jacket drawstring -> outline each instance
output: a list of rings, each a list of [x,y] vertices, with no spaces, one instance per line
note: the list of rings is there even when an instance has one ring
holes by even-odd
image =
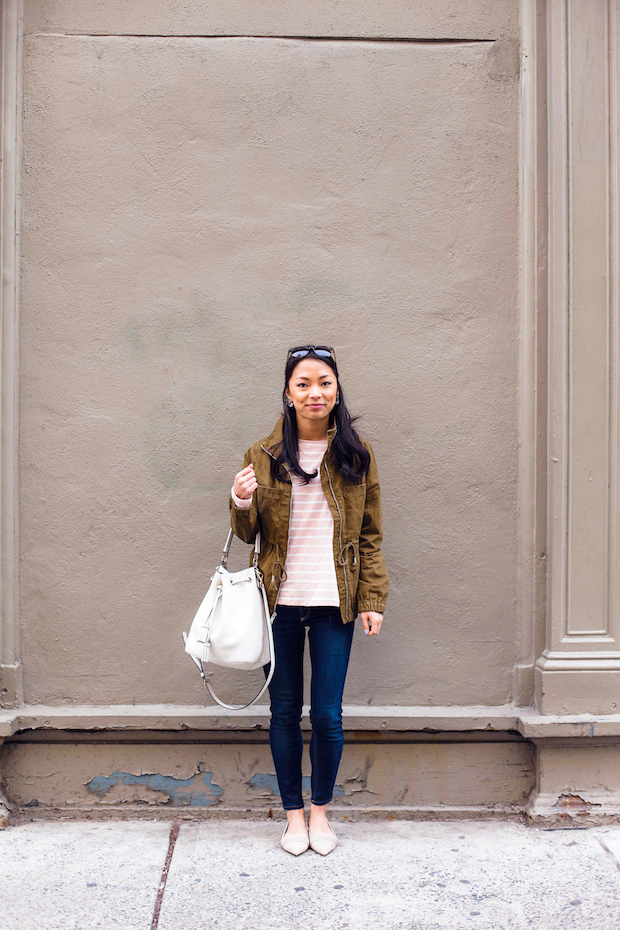
[[[279,546],[276,543],[276,557],[272,567],[271,584],[273,586],[286,581],[287,575],[284,565],[280,558]],[[276,568],[279,572],[278,582],[276,582]]]
[[[351,540],[342,547],[338,555],[338,561],[340,565],[345,566],[345,555],[348,549],[351,549],[352,553],[352,565],[354,568],[357,564],[357,559],[355,545]]]

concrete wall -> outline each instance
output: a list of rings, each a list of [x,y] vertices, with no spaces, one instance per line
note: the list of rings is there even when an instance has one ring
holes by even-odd
[[[100,817],[113,810],[136,816],[176,816],[184,812],[206,816],[233,817],[243,814],[284,816],[268,742],[218,743],[194,741],[188,744],[135,741],[119,743],[83,741],[75,737],[59,742],[32,742],[27,734],[24,741],[7,744],[4,761],[4,782],[11,799],[30,816],[46,816],[51,809]],[[524,740],[485,742],[347,743],[334,792],[332,808],[341,816],[409,817],[426,813],[449,817],[494,812],[506,816],[520,816],[533,787],[533,748]],[[307,745],[304,754],[303,795],[310,802],[310,765]]]
[[[226,535],[228,490],[248,443],[270,432],[279,410],[286,347],[310,340],[336,345],[345,391],[377,453],[384,488],[385,546],[392,586],[384,632],[377,642],[355,641],[347,699],[354,704],[499,704],[511,699],[515,612],[518,54],[514,3],[493,4],[493,21],[480,33],[480,12],[459,15],[441,41],[419,41],[417,17],[402,11],[398,26],[412,41],[117,34],[136,28],[117,4],[78,5],[29,3],[25,7],[20,411],[21,629],[25,700],[30,703],[196,703],[205,698],[180,641],[200,599]],[[148,31],[170,30],[170,6],[153,4]],[[283,3],[262,21],[275,34]],[[365,36],[372,3],[357,7]],[[351,8],[346,33],[358,25]]]
[[[325,341],[336,346],[345,391],[362,433],[373,442],[381,472],[390,596],[382,635],[372,643],[356,633],[347,687],[341,805],[344,815],[374,810],[397,816],[526,812],[532,822],[620,817],[620,621],[618,587],[618,441],[620,0],[411,0],[154,2],[5,0],[2,7],[2,208],[0,530],[2,575],[0,648],[0,777],[18,807],[37,801],[44,812],[176,807],[262,812],[277,804],[265,741],[266,705],[233,716],[211,706],[181,643],[224,541],[229,486],[248,443],[270,431],[279,412],[284,350],[296,342]],[[221,673],[217,682],[233,700],[253,688]],[[216,794],[202,791],[207,772]],[[246,564],[240,542],[233,561]]]

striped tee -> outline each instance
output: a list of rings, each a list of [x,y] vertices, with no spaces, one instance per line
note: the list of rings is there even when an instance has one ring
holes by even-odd
[[[292,494],[288,552],[285,565],[285,579],[281,585],[277,603],[290,606],[339,606],[340,602],[333,556],[333,542],[334,522],[322,486],[319,473],[307,485],[298,476],[292,475]],[[299,449],[299,462],[303,470],[308,473],[318,470],[327,448],[327,440],[316,441],[299,439],[298,443]],[[233,490],[233,500],[236,506],[250,506],[251,499],[245,501],[237,498]]]

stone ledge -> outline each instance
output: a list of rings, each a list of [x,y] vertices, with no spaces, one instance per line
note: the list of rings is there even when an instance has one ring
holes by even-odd
[[[620,791],[602,791],[587,791],[587,798],[569,792],[543,791],[534,794],[525,812],[529,824],[533,826],[566,825],[571,826],[583,824],[589,827],[620,822]]]
[[[561,737],[576,738],[609,737],[620,736],[620,714],[543,715],[532,709],[521,708],[517,710],[518,716],[518,732],[527,739],[557,738]]]
[[[0,712],[0,736],[5,738],[23,730],[41,728],[86,730],[90,729],[217,730],[268,728],[270,713],[268,705],[258,705],[244,712],[227,711],[219,707],[198,705],[140,705],[68,706],[28,705],[23,707]],[[344,726],[346,730],[436,731],[497,730],[517,730],[517,718],[511,705],[492,707],[479,706],[433,707],[343,705]],[[310,729],[309,707],[304,704],[302,728]]]
[[[532,708],[521,708],[508,704],[496,706],[477,705],[436,707],[426,706],[387,706],[343,705],[343,716],[345,731],[420,731],[441,733],[447,731],[515,731],[527,739],[564,737],[583,738],[620,736],[620,715],[541,715]],[[21,708],[0,710],[0,740],[29,729],[88,730],[156,730],[160,731],[209,730],[243,730],[268,728],[270,712],[268,705],[258,705],[245,712],[231,712],[215,706],[191,705],[106,705],[102,706],[76,705],[26,705]],[[310,729],[307,704],[302,721],[302,728]]]
[[[156,808],[124,804],[103,809],[72,807],[53,807],[21,808],[11,813],[10,822],[12,826],[37,820],[48,821],[90,821],[129,820],[206,822],[233,820],[285,820],[285,812],[279,805],[268,809],[248,806],[243,808],[221,807],[197,808]],[[430,821],[504,821],[527,822],[522,806],[512,805],[401,805],[364,807],[360,805],[344,807],[331,803],[330,808],[330,820],[337,822],[362,822],[403,820]]]

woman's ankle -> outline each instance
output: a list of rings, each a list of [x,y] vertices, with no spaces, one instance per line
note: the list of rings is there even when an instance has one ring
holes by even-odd
[[[286,812],[289,823],[298,824],[300,827],[303,823],[305,826],[305,812],[304,808],[299,808],[301,809],[287,810]]]
[[[311,801],[310,810],[310,819],[320,821],[327,818],[327,813],[328,805],[316,805]]]

